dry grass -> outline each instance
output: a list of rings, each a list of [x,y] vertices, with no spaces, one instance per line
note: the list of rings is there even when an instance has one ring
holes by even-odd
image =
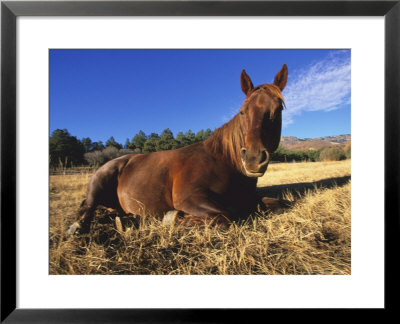
[[[75,219],[78,207],[85,194],[86,186],[90,175],[63,175],[50,177],[50,274],[57,274],[315,274],[350,274],[351,265],[350,212],[350,199],[351,183],[347,181],[339,186],[332,183],[324,188],[314,187],[300,191],[281,190],[280,194],[290,200],[295,200],[294,206],[279,214],[260,211],[253,215],[245,222],[233,225],[226,231],[208,227],[163,226],[160,221],[152,219],[138,219],[122,217],[123,231],[118,231],[114,221],[115,216],[106,211],[98,210],[90,235],[68,238],[64,236],[65,231]],[[298,183],[313,182],[328,178],[337,178],[350,175],[350,161],[334,162],[286,164],[271,165],[266,175],[258,181],[261,187]]]
[[[267,186],[276,185],[318,181],[322,179],[330,178],[334,178],[346,176],[350,176],[351,172],[351,160],[343,160],[345,161],[323,162],[282,163],[272,164],[268,166],[268,169],[264,176],[258,180],[258,186]]]

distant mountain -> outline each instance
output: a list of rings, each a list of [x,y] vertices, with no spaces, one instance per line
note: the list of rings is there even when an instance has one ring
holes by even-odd
[[[335,146],[344,147],[346,143],[351,141],[351,134],[346,134],[344,135],[330,136],[315,138],[309,138],[301,139],[294,136],[287,136],[281,137],[281,141],[280,143],[282,147],[286,149],[295,151],[308,150],[318,150],[327,147],[331,147]]]

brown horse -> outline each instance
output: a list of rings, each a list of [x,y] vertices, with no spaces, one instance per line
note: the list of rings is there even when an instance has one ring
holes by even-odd
[[[257,177],[262,176],[267,169],[270,154],[276,150],[280,142],[283,104],[282,90],[286,87],[288,72],[285,64],[276,75],[273,84],[265,84],[254,87],[249,76],[242,69],[241,78],[241,88],[245,94],[246,98],[238,114],[231,120],[218,129],[206,140],[178,149],[147,154],[130,154],[115,159],[103,165],[92,177],[88,185],[87,196],[81,205],[78,219],[67,232],[72,235],[78,228],[80,232],[88,232],[96,207],[100,205],[113,208],[128,214],[156,217],[162,219],[170,210],[179,211],[180,217],[174,217],[174,221],[188,225],[210,223],[225,225],[248,215],[255,210],[259,201],[256,194]],[[270,202],[269,197],[263,202]]]

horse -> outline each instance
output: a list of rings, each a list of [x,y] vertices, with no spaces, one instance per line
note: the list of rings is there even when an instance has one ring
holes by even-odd
[[[187,225],[204,224],[213,224],[223,227],[229,226],[231,222],[247,217],[255,211],[260,200],[256,193],[257,178],[263,176],[267,169],[271,153],[277,149],[280,142],[284,100],[282,94],[287,82],[288,72],[287,67],[284,63],[271,84],[263,84],[255,87],[243,68],[240,77],[241,88],[246,97],[239,111],[231,120],[215,130],[208,139],[178,149],[144,154],[128,154],[107,162],[96,171],[88,183],[87,194],[80,207],[77,221],[70,226],[68,234],[89,232],[92,219],[96,208],[100,206],[112,208],[127,214],[151,217],[155,217],[161,220],[173,216],[171,222]],[[272,198],[260,199],[266,204],[277,204]]]

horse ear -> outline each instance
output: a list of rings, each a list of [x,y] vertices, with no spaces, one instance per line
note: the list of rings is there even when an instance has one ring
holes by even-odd
[[[285,63],[282,67],[281,69],[276,75],[274,81],[274,85],[278,86],[279,87],[281,91],[285,88],[287,81],[288,73],[288,69]]]
[[[254,87],[250,78],[246,73],[244,69],[243,69],[241,73],[241,87],[242,91],[246,94],[246,97],[249,93]]]

